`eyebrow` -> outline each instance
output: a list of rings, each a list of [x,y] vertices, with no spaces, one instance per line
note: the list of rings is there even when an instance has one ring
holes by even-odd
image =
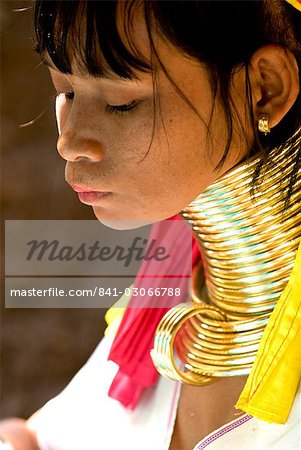
[[[108,69],[97,75],[97,78],[106,79],[111,81],[120,82],[124,82],[129,81],[127,82],[136,81],[140,81],[142,80],[137,77],[133,77],[133,79],[128,79],[118,76],[116,73],[109,69]],[[43,55],[40,55],[43,64],[47,67],[59,72],[59,70],[53,63],[49,58]]]

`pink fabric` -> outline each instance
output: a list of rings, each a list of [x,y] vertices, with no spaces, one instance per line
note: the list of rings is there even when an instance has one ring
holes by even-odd
[[[150,352],[153,347],[153,342],[155,331],[164,314],[173,306],[186,300],[188,296],[188,287],[189,277],[170,277],[159,272],[155,278],[145,273],[152,273],[153,260],[147,261],[143,260],[134,283],[134,287],[142,287],[146,288],[166,287],[166,279],[168,278],[168,287],[181,289],[181,296],[165,298],[156,297],[131,298],[120,325],[110,351],[108,359],[113,361],[119,365],[119,369],[110,387],[108,395],[122,403],[126,408],[134,409],[138,402],[145,388],[153,386],[158,381],[158,374],[150,356]],[[155,238],[158,244],[164,235],[164,239],[176,250],[175,255],[170,260],[168,273],[186,273],[185,269],[189,269],[199,262],[200,256],[198,244],[192,235],[192,240],[186,239],[184,243],[182,238],[174,233],[172,227],[167,228],[162,225],[165,221],[153,224],[149,238],[149,242]],[[182,220],[180,216],[176,215],[166,220]],[[161,303],[159,307],[149,307],[158,302],[159,298]],[[158,264],[154,270],[158,270]],[[142,308],[141,305],[148,305]],[[192,251],[192,259],[190,257]]]

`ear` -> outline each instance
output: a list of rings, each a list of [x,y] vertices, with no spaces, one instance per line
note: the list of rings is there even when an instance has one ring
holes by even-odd
[[[255,51],[250,60],[249,65],[249,70],[252,92],[253,108],[254,116],[258,119],[261,113],[266,113],[270,115],[269,124],[271,128],[277,125],[283,118],[294,104],[298,96],[300,90],[299,73],[298,66],[295,58],[291,51],[286,48],[276,44],[268,44]]]

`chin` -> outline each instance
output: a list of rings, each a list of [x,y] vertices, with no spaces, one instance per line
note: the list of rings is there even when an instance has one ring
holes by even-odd
[[[116,218],[112,215],[107,214],[107,212],[102,208],[93,208],[94,213],[97,219],[105,226],[115,230],[130,230],[140,228],[144,226],[152,224],[159,220],[143,219],[133,219],[119,217],[121,218]]]

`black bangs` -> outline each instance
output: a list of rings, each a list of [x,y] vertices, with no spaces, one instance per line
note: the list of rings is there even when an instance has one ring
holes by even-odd
[[[100,1],[70,1],[37,0],[35,11],[35,27],[37,40],[36,51],[41,55],[47,55],[59,71],[68,74],[72,74],[71,61],[75,60],[81,70],[95,76],[109,76],[112,72],[118,76],[127,79],[133,79],[138,78],[134,71],[150,72],[152,69],[150,64],[139,52],[130,36],[130,25],[133,18],[134,6],[138,2],[127,1],[122,3],[123,28],[128,42],[128,49],[123,43],[117,28],[117,8],[118,0]]]

